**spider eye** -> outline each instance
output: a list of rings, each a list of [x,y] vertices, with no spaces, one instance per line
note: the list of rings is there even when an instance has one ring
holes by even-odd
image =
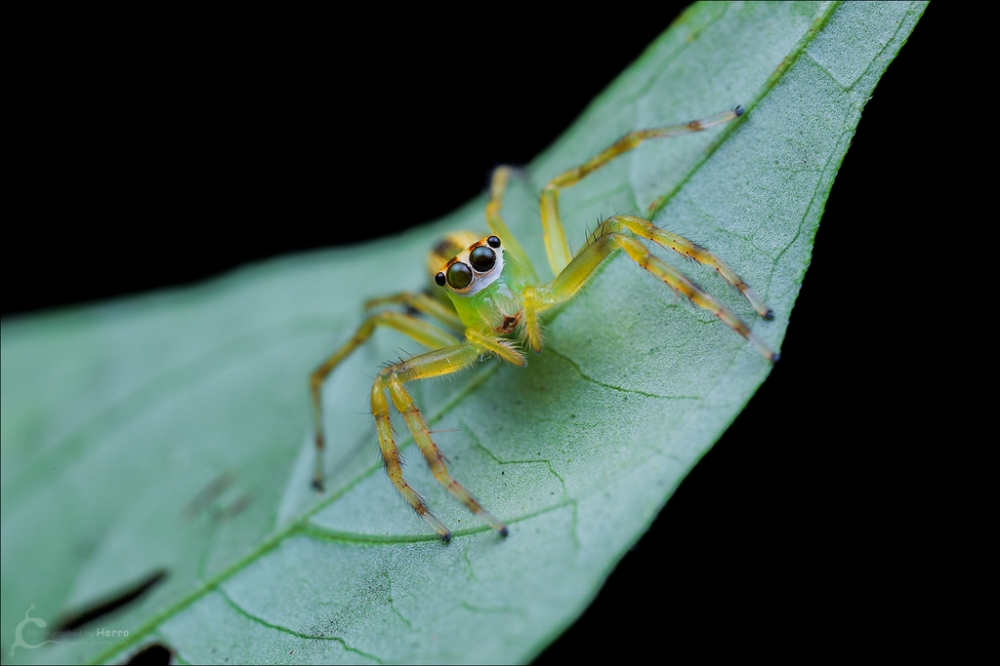
[[[501,244],[500,239],[496,236],[491,236],[487,238],[487,243],[490,247],[495,248],[499,248]]]
[[[496,262],[496,255],[494,251],[488,247],[480,246],[473,250],[470,255],[470,262],[477,272],[486,272],[493,268]]]
[[[435,275],[435,281],[437,285],[443,287],[446,283],[446,277],[444,272],[440,272]]]
[[[449,267],[447,271],[447,283],[453,288],[461,290],[466,288],[472,282],[473,276],[471,268],[468,265],[461,262],[456,262]]]

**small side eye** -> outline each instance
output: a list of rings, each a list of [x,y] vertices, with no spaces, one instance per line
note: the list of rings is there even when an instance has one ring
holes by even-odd
[[[446,282],[446,277],[444,272],[440,272],[435,275],[435,281],[438,286],[445,286]]]
[[[486,272],[493,268],[496,262],[496,253],[491,249],[484,246],[479,246],[470,253],[470,262],[477,272]]]
[[[496,236],[491,236],[487,238],[487,244],[491,247],[495,249],[500,247],[501,243],[500,239]]]
[[[456,262],[449,267],[447,271],[447,282],[452,288],[461,290],[469,286],[473,278],[472,270],[468,265],[461,262]]]

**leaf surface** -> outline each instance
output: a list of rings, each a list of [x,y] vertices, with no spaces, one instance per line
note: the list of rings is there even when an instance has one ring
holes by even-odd
[[[416,383],[412,389],[457,477],[512,529],[506,540],[477,522],[432,479],[398,424],[409,479],[457,536],[446,547],[410,512],[376,464],[367,398],[372,374],[385,361],[420,348],[383,330],[339,368],[324,389],[330,439],[327,494],[320,498],[308,488],[312,459],[305,377],[361,323],[361,301],[424,284],[422,256],[445,229],[485,229],[481,199],[439,222],[387,241],[251,266],[198,287],[5,323],[2,341],[2,642],[6,648],[30,604],[49,619],[116,595],[163,569],[166,581],[102,623],[129,631],[128,637],[88,637],[16,653],[16,661],[118,661],[144,643],[161,640],[186,662],[245,661],[523,661],[532,658],[581,612],[624,552],[639,538],[678,483],[728,426],[769,373],[770,365],[714,317],[682,300],[622,256],[612,262],[581,296],[548,322],[545,352],[520,371],[491,360],[454,378]],[[742,102],[749,112],[738,122],[708,131],[645,144],[564,193],[560,203],[571,244],[583,243],[586,225],[615,212],[653,212],[655,223],[704,244],[738,271],[777,313],[765,323],[710,270],[662,255],[717,296],[778,350],[811,253],[811,244],[830,188],[871,90],[922,14],[924,3],[695,5],[589,108],[580,120],[510,188],[503,217],[545,274],[536,196],[548,178],[591,157],[627,131],[704,117]]]

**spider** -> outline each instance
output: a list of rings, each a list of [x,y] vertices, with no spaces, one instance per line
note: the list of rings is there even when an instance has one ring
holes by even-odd
[[[541,323],[545,313],[574,298],[605,261],[624,251],[634,262],[698,306],[709,311],[744,338],[769,362],[779,357],[727,307],[668,264],[652,254],[639,239],[645,239],[712,268],[741,293],[764,320],[774,316],[761,299],[729,266],[708,250],[680,236],[658,228],[643,217],[616,214],[600,223],[575,256],[570,251],[558,213],[558,193],[646,140],[702,130],[737,119],[745,110],[740,107],[679,125],[630,132],[592,159],[553,178],[542,190],[540,204],[546,254],[555,279],[542,284],[526,254],[501,218],[501,203],[512,170],[502,166],[493,173],[485,215],[491,234],[481,238],[470,232],[452,233],[435,246],[429,258],[432,293],[404,293],[368,301],[365,308],[393,305],[406,306],[408,314],[387,309],[367,317],[351,339],[310,374],[310,386],[315,424],[316,467],[313,486],[323,491],[322,453],[326,443],[321,406],[321,388],[328,375],[381,325],[401,332],[431,350],[386,367],[378,373],[371,390],[371,408],[386,472],[398,491],[445,543],[452,535],[403,477],[401,457],[391,427],[389,400],[401,415],[435,478],[461,503],[504,537],[509,529],[448,472],[445,458],[434,442],[426,422],[404,385],[411,381],[455,373],[490,355],[521,368],[528,364],[521,344],[538,353],[542,348]],[[410,313],[420,313],[437,324]]]

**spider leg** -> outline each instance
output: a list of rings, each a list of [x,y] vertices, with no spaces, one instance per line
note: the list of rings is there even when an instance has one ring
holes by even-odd
[[[591,235],[587,243],[564,269],[558,273],[552,283],[535,287],[530,286],[525,288],[522,293],[524,315],[525,337],[533,351],[540,352],[542,347],[540,314],[575,297],[594,275],[601,264],[622,248],[611,241],[611,234],[618,231],[612,220],[606,220]]]
[[[426,294],[418,293],[403,292],[389,296],[367,300],[364,305],[365,309],[372,309],[376,307],[391,304],[398,304],[421,313],[430,317],[450,328],[459,332],[464,331],[465,327],[453,308],[446,306],[440,301]]]
[[[695,284],[684,275],[649,252],[648,248],[634,238],[619,234],[612,234],[614,241],[624,249],[627,254],[643,268],[666,283],[677,292],[683,295],[696,305],[710,312],[743,337],[764,357],[773,362],[778,359],[778,354],[752,332],[744,322],[723,304]]]
[[[489,350],[471,342],[460,344],[428,352],[383,369],[374,382],[372,392],[372,410],[376,423],[381,450],[389,477],[398,490],[414,509],[445,542],[450,540],[451,532],[432,514],[424,501],[403,479],[399,450],[394,440],[390,423],[388,403],[385,396],[387,389],[395,407],[403,417],[418,447],[435,477],[449,492],[472,512],[503,535],[507,535],[507,527],[481,505],[475,497],[448,472],[443,455],[431,438],[428,426],[410,395],[403,386],[405,382],[454,373],[472,364]]]
[[[763,356],[772,362],[778,360],[778,354],[752,332],[746,324],[728,308],[681,273],[654,255],[638,240],[620,230],[622,226],[627,226],[622,216],[616,216],[604,221],[592,235],[590,241],[549,285],[527,290],[525,296],[526,310],[529,304],[539,313],[574,298],[594,274],[599,266],[621,249],[644,269],[663,281],[676,292],[683,295],[696,305],[712,313],[745,339]],[[633,219],[628,223],[637,226]],[[529,329],[529,342],[532,334]],[[725,266],[733,275],[737,275]]]
[[[731,268],[707,249],[683,237],[657,227],[647,220],[633,216],[617,216],[613,218],[630,231],[638,236],[654,242],[702,264],[712,267],[731,285],[737,289],[764,319],[773,319],[773,311],[768,308],[758,294]]]
[[[494,170],[491,180],[490,191],[490,196],[486,209],[486,220],[491,231],[502,239],[506,252],[520,265],[524,268],[533,283],[540,282],[528,257],[502,219],[500,213],[503,198],[512,170],[504,165]]]
[[[676,125],[630,132],[606,149],[583,164],[561,173],[548,182],[542,192],[540,206],[546,252],[552,270],[557,276],[569,264],[572,258],[560,218],[558,207],[559,190],[575,185],[586,176],[604,166],[618,156],[635,148],[647,139],[668,137],[680,134],[699,131],[731,121],[743,114],[743,107],[737,107],[732,110],[716,114],[708,118]]]
[[[351,339],[332,355],[311,374],[309,383],[313,406],[316,458],[316,462],[313,485],[317,490],[323,490],[323,470],[322,461],[325,439],[322,414],[321,391],[323,383],[327,377],[348,355],[369,338],[377,327],[382,326],[400,331],[425,347],[433,349],[455,345],[460,341],[453,335],[427,322],[409,315],[391,311],[384,311],[371,316],[364,321]]]

